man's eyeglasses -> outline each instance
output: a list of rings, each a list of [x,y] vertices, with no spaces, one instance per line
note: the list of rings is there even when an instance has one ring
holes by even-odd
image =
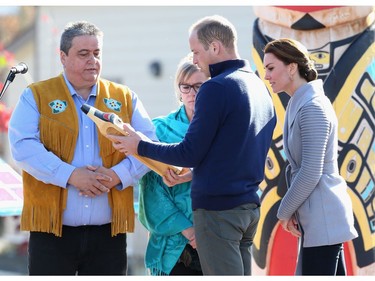
[[[181,93],[185,94],[189,94],[192,88],[194,90],[195,94],[197,93],[202,84],[202,83],[193,84],[193,85],[186,84],[180,83],[179,85],[179,89]]]

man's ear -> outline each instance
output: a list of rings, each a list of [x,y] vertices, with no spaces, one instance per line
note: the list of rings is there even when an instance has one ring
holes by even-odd
[[[65,69],[65,62],[66,54],[62,51],[60,49],[60,60],[61,62]]]
[[[221,48],[221,44],[217,41],[213,41],[210,45],[210,47],[215,54],[218,54],[219,53]]]

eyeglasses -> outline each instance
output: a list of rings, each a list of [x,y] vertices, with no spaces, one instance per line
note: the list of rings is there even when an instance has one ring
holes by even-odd
[[[192,88],[194,90],[195,94],[197,93],[202,84],[202,83],[193,84],[193,85],[186,84],[180,83],[179,85],[179,89],[181,93],[185,94],[189,94]]]

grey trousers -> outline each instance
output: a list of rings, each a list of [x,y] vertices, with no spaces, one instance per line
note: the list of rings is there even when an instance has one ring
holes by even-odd
[[[248,203],[229,210],[219,211],[212,211],[201,209],[193,210],[193,216],[197,249],[204,275],[251,275],[251,248],[258,223],[260,214],[258,205],[252,203]]]

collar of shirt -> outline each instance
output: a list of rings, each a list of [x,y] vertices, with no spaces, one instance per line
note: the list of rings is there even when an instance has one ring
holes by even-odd
[[[75,93],[75,95],[79,95],[78,94],[70,82],[67,78],[65,73],[64,71],[63,76],[65,81],[70,93],[71,93],[72,97]],[[89,95],[90,96],[96,96],[97,92],[97,84],[98,83],[94,84]]]

